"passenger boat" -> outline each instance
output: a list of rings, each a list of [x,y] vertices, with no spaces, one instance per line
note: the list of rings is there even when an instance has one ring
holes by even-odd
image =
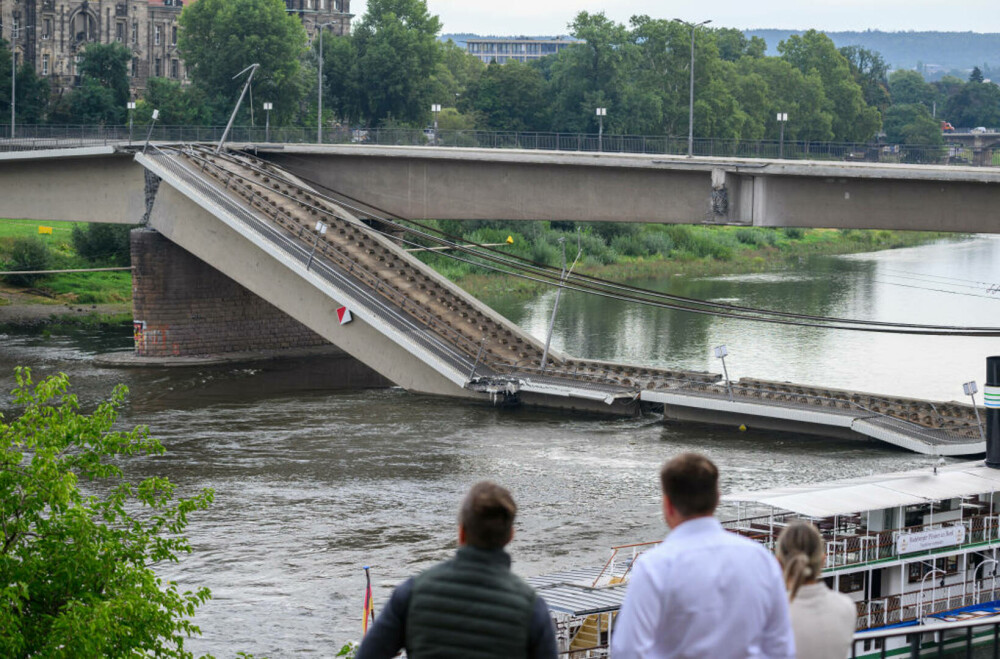
[[[737,516],[722,522],[726,529],[761,543],[773,552],[779,532],[793,520],[808,520],[819,528],[826,544],[826,564],[823,576],[829,586],[855,600],[858,632],[898,627],[913,627],[915,633],[920,625],[1000,616],[1000,588],[997,551],[1000,543],[1000,469],[988,468],[982,461],[727,495],[722,499]],[[558,633],[561,649],[571,657],[606,656],[607,646],[635,558],[657,542],[615,547],[606,565],[529,579],[549,605]],[[903,636],[886,640],[858,640],[857,657],[873,657],[910,647]],[[992,640],[992,630],[974,638],[978,641]],[[937,648],[934,637],[920,641]]]

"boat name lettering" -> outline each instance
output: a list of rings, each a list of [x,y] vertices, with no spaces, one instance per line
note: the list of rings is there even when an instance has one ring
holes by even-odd
[[[930,550],[963,543],[965,539],[965,527],[961,524],[911,533],[901,534],[897,537],[897,553],[902,554]]]

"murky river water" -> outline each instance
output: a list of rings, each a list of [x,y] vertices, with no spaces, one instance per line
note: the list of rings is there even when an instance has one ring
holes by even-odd
[[[132,391],[126,421],[147,424],[170,451],[166,456],[129,465],[132,477],[164,473],[187,493],[209,486],[216,490],[216,505],[190,520],[195,553],[161,573],[190,587],[207,585],[215,596],[195,617],[205,634],[190,643],[193,650],[231,658],[240,650],[275,657],[334,655],[344,641],[359,638],[364,565],[372,565],[379,606],[399,580],[448,555],[454,549],[456,505],[467,486],[480,478],[493,478],[511,487],[521,508],[513,553],[516,571],[528,575],[603,562],[611,545],[656,539],[665,531],[658,514],[657,468],[668,456],[690,449],[706,452],[719,463],[727,491],[925,466],[930,459],[866,443],[665,424],[657,420],[584,418],[533,410],[501,410],[389,390],[346,392],[320,391],[313,385],[316,361],[172,370],[107,370],[92,365],[93,354],[129,345],[130,327],[116,333],[83,331],[68,337],[0,334],[0,390],[9,391],[13,366],[31,365],[39,375],[65,370],[85,404],[107,395],[115,382],[124,381]],[[718,371],[709,349],[723,342],[730,347],[730,374],[939,399],[961,398],[961,382],[983,377],[985,356],[1000,353],[1000,340],[954,338],[936,339],[791,328],[693,316],[564,295],[552,345],[578,356]],[[1000,325],[1000,296],[975,282],[1000,282],[1000,238],[993,237],[841,258],[814,258],[779,273],[692,280],[680,277],[644,285],[692,296],[816,314],[957,325]],[[506,306],[500,311],[541,337],[545,332],[554,294]]]

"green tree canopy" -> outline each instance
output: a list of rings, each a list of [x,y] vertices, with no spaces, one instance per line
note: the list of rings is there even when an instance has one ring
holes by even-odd
[[[378,124],[390,118],[401,122],[422,123],[428,116],[432,100],[429,96],[428,82],[442,56],[436,37],[442,27],[438,17],[430,14],[425,0],[369,0],[366,12],[352,35],[357,51],[357,82],[362,114],[370,124]]]
[[[545,95],[545,80],[536,68],[516,61],[503,64],[491,63],[480,79],[469,91],[471,106],[478,115],[480,127],[492,130],[532,131],[546,130],[549,126],[548,105]]]
[[[981,70],[978,66],[974,66],[972,70],[969,77],[969,82],[982,83],[984,82],[984,78],[983,74]]]
[[[891,101],[888,78],[888,65],[878,52],[859,46],[847,46],[840,48],[840,52],[847,60],[853,77],[861,88],[865,102],[870,106],[878,108],[881,113],[888,107]]]
[[[191,550],[183,534],[189,513],[206,508],[213,498],[210,490],[189,499],[174,499],[174,487],[166,479],[153,477],[134,484],[123,479],[122,457],[161,454],[164,448],[142,426],[131,430],[111,430],[127,391],[122,385],[90,415],[81,415],[77,398],[69,392],[68,376],[61,374],[34,384],[29,370],[18,368],[13,399],[21,414],[9,422],[0,418],[0,631],[0,655],[7,657],[79,657],[124,656],[192,657],[184,648],[185,639],[199,630],[189,620],[196,607],[210,598],[207,589],[181,593],[175,583],[163,583],[152,567]]]
[[[893,104],[920,104],[925,106],[928,110],[932,110],[938,98],[938,92],[935,87],[927,83],[919,72],[911,70],[896,70],[889,77],[890,94]]]
[[[128,67],[132,57],[131,51],[123,44],[114,42],[109,44],[89,43],[83,51],[78,70],[83,81],[95,81],[101,86],[111,91],[113,103],[124,112],[129,95]]]
[[[808,77],[813,70],[818,74],[825,95],[829,103],[828,109],[833,118],[833,139],[851,141],[865,141],[874,135],[882,125],[878,110],[866,104],[862,90],[852,75],[850,65],[846,57],[838,51],[830,38],[817,30],[810,30],[800,36],[795,34],[779,44],[778,49],[784,59]]]
[[[282,123],[297,113],[306,84],[300,74],[300,59],[305,49],[306,37],[300,18],[287,12],[286,4],[280,0],[199,0],[185,5],[180,18],[181,29],[178,47],[193,83],[211,100],[216,120],[221,121],[228,117],[245,81],[243,77],[234,80],[235,75],[253,63],[260,65],[253,82],[255,111],[260,112],[263,101],[274,102],[273,122]]]
[[[997,85],[974,82],[968,82],[954,95],[946,101],[944,117],[956,127],[975,127],[979,126],[992,127],[1000,127],[1000,89]]]
[[[211,121],[211,110],[203,93],[199,88],[182,84],[175,80],[154,77],[147,80],[146,88],[137,106],[134,120],[139,123],[146,123],[150,121],[153,109],[158,109],[160,113],[158,123],[162,125],[202,125]]]

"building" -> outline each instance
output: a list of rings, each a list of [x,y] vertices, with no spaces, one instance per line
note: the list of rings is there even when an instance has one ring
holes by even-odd
[[[38,75],[48,78],[53,89],[72,87],[77,81],[78,54],[89,43],[124,43],[133,53],[129,74],[133,94],[140,93],[149,77],[161,77],[183,81],[187,79],[186,70],[177,50],[178,38],[178,21],[185,0],[0,0],[0,35],[10,44],[13,31],[19,30],[14,45],[16,62],[32,62]],[[349,0],[285,0],[289,12],[300,16],[308,34],[312,35],[317,25],[327,23],[334,34],[347,34],[350,30]]]
[[[579,42],[571,37],[522,37],[500,37],[470,38],[466,40],[466,49],[468,53],[475,56],[485,63],[497,62],[502,64],[514,59],[523,63],[554,54]]]

